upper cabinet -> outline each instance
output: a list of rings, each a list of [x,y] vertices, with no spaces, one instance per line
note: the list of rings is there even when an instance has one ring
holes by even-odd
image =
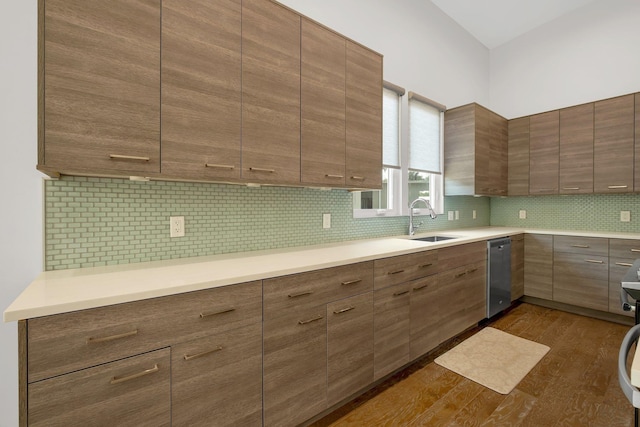
[[[444,156],[445,178],[445,195],[474,195],[503,196],[507,194],[508,140],[507,120],[502,117],[479,105],[474,103],[445,111],[444,128]]]
[[[557,110],[536,115],[530,117],[530,170],[529,193],[533,195],[548,194],[558,194],[559,162],[559,113]]]
[[[640,191],[640,93],[636,93],[635,96],[635,155],[634,178],[634,187],[635,191]]]
[[[595,102],[594,139],[594,192],[599,193],[608,193],[631,192],[634,188],[634,135],[635,105],[634,94]]]
[[[571,194],[592,193],[593,189],[594,113],[594,104],[590,103],[560,110],[559,143],[559,194]]]
[[[530,165],[529,161],[530,117],[524,117],[508,121],[508,196],[520,196],[529,194],[529,173]]]
[[[238,179],[240,175],[241,99],[241,11],[240,0],[163,0],[162,5],[162,176],[201,180],[222,179]]]
[[[38,168],[44,172],[54,176],[61,172],[72,174],[99,175],[142,175],[160,172],[160,50],[161,14],[160,0],[116,1],[108,2],[92,0],[47,0],[40,2],[39,55],[39,135]]]
[[[93,0],[41,0],[39,27],[39,136],[38,169],[50,175],[68,174],[123,177],[138,176],[161,179],[369,189],[382,188],[382,56],[272,0],[116,0],[107,4]]]

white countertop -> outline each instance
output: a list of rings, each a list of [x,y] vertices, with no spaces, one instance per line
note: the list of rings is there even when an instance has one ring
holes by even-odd
[[[234,284],[371,260],[457,245],[528,232],[542,234],[556,234],[611,238],[640,239],[640,234],[546,230],[529,230],[520,228],[484,227],[485,228],[448,230],[418,234],[414,237],[434,235],[454,236],[459,238],[434,243],[411,240],[406,236],[401,236],[343,242],[321,245],[173,260],[90,268],[51,271],[40,274],[16,299],[5,311],[3,317],[6,322],[61,313]]]

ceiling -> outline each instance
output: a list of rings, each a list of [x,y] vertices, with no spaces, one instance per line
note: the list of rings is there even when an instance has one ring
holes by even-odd
[[[596,0],[430,0],[437,6],[464,28],[489,49],[499,46],[531,30]]]

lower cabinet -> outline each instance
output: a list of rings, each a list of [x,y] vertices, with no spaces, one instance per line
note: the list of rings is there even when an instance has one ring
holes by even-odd
[[[640,255],[640,240],[626,239],[609,239],[609,262],[608,311],[612,313],[633,317],[635,312],[629,311],[623,311],[620,298],[621,282],[622,279],[634,262]],[[635,300],[628,296],[629,304],[635,305]]]
[[[410,359],[413,360],[425,354],[440,344],[440,318],[444,310],[439,284],[438,275],[432,275],[409,283],[411,291],[410,304]]]
[[[524,295],[524,234],[520,234],[511,237],[511,300],[514,301],[518,299]]]
[[[374,291],[374,379],[377,380],[410,362],[410,309],[411,287],[410,282],[397,285]]]
[[[165,348],[159,350],[35,382],[28,386],[28,426],[79,426],[100,425],[141,427],[171,426],[171,349]]]
[[[550,300],[553,298],[553,235],[530,234],[526,234],[525,239],[524,256],[525,260],[524,265],[524,294],[528,296]]]

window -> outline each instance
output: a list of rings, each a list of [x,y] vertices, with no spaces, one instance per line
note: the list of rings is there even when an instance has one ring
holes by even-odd
[[[442,128],[444,107],[410,91],[407,101],[404,96],[404,89],[385,81],[383,93],[383,190],[357,192],[353,193],[353,210],[355,218],[361,218],[381,216],[408,216],[408,204],[418,197],[427,197],[438,214],[443,212],[442,159]],[[404,126],[402,110],[408,110],[408,126]],[[416,214],[426,214],[426,210],[416,209]]]

